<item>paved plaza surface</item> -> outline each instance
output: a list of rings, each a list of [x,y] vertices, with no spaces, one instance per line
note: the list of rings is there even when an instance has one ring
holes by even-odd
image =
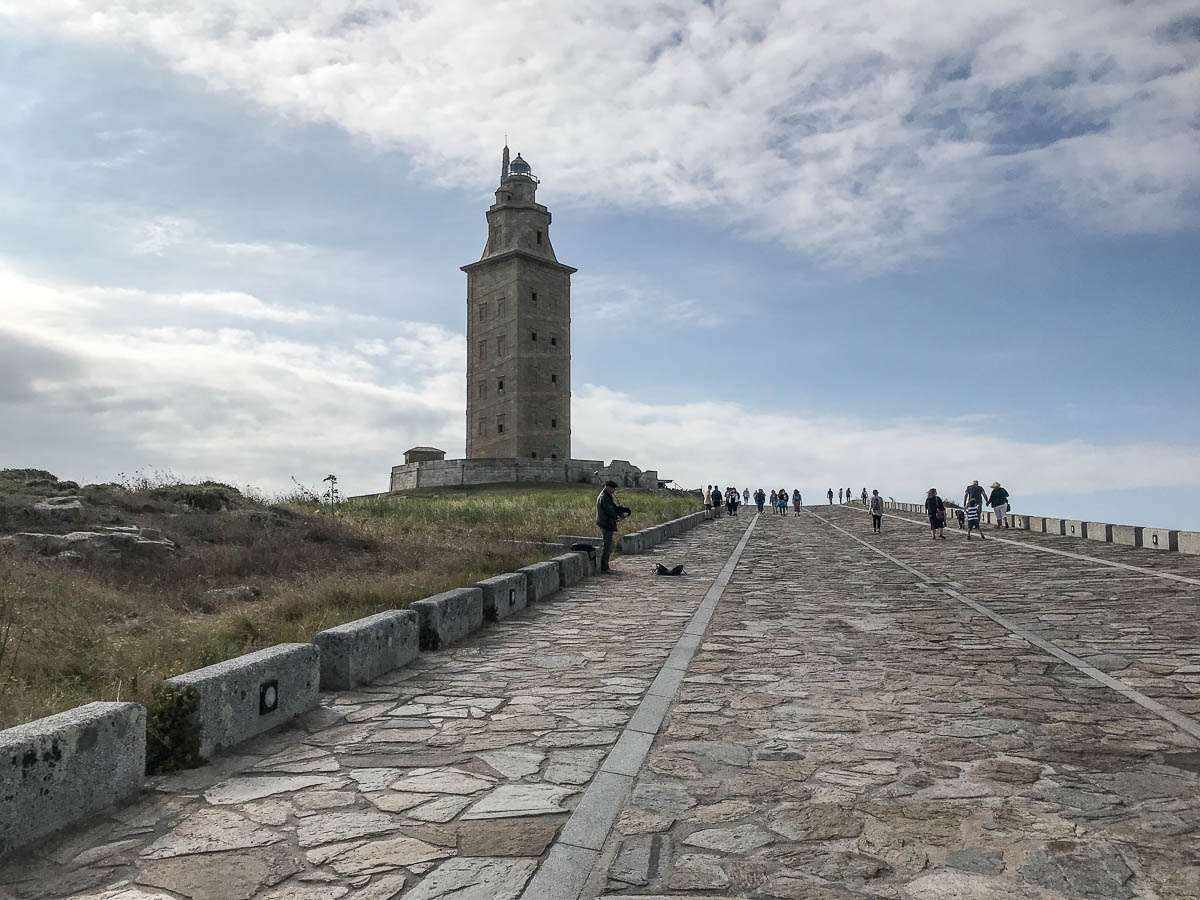
[[[538,900],[542,898],[1194,898],[1200,896],[1200,648],[1196,640],[1200,558],[1022,533],[969,545],[950,527],[945,541],[932,541],[922,524],[889,515],[875,537],[861,508],[819,506],[797,517],[743,515],[707,524],[645,556],[620,559],[621,577],[590,580],[357,692],[322,695],[322,706],[291,728],[268,734],[201,769],[154,780],[143,800],[0,864],[0,897],[106,900],[394,900]],[[657,561],[687,565],[685,578],[655,578],[649,571]]]

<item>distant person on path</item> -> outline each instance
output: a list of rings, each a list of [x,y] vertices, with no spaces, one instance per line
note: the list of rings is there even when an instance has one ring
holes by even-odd
[[[793,489],[792,499],[794,516],[799,516],[802,503],[802,497],[798,489]]]
[[[747,487],[743,492],[743,502],[748,505],[750,501],[751,497],[750,491]]]
[[[845,502],[848,503],[852,502],[851,490],[848,486],[845,490]]]
[[[943,500],[939,497],[935,488],[931,488],[927,493],[927,497],[925,501],[925,506],[929,519],[933,539],[941,538],[945,540],[944,532],[945,520],[945,508]]]
[[[780,515],[786,516],[788,504],[788,494],[785,488],[778,490],[778,495],[779,507],[778,511]]]
[[[704,494],[704,499],[705,519],[713,519],[713,514],[712,499],[711,495],[712,491],[712,486],[711,484],[706,487]]]
[[[775,513],[779,512],[778,511],[778,495],[777,491],[773,489],[770,494],[770,503]]]
[[[992,508],[996,517],[996,528],[1008,528],[1009,495],[1006,489],[1001,486],[999,482],[993,482],[987,502]]]
[[[611,480],[607,482],[597,498],[597,506],[596,523],[603,535],[603,547],[600,566],[600,574],[613,574],[610,564],[610,560],[614,538],[620,519],[629,516],[632,510],[617,503],[614,498],[617,483]]]
[[[843,503],[843,490],[839,487],[838,494],[838,500],[839,504]]]
[[[732,488],[728,488],[725,500],[726,512],[731,516],[736,516],[737,496],[736,489]]]
[[[712,493],[712,502],[715,517],[719,518],[722,511],[724,502],[722,492],[718,485],[714,485]]]
[[[881,534],[881,525],[884,506],[883,498],[879,494],[878,490],[873,490],[872,495],[869,501],[869,509],[872,516],[872,521],[873,533]]]
[[[984,539],[980,521],[982,508],[980,502],[972,501],[966,509],[967,535],[966,535],[968,542],[971,538],[971,534],[972,530],[978,531],[980,539]]]
[[[827,492],[827,494],[829,505],[833,505],[833,492],[831,487]]]
[[[969,506],[972,501],[976,501],[982,506],[985,500],[986,492],[980,485],[978,480],[974,480],[965,490],[962,505],[964,508]]]
[[[766,500],[766,493],[760,488],[755,491],[754,497],[757,508],[759,514],[763,513]]]
[[[864,506],[864,507],[868,506],[868,495],[867,490],[864,486],[861,493],[861,500]]]

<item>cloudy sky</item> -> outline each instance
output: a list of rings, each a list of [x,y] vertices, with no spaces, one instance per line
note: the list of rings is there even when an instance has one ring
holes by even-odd
[[[350,493],[384,490],[389,467],[414,443],[463,453],[465,264],[479,258],[505,134],[540,176],[560,260],[579,268],[573,286],[574,455],[629,459],[686,483],[799,486],[812,499],[830,485],[872,486],[897,499],[918,499],[931,484],[953,497],[969,478],[1005,481],[1019,510],[1200,529],[1200,363],[1200,8],[1194,0],[982,0],[539,3],[404,0],[0,0],[0,466],[36,466],[88,481],[151,468],[279,490],[336,472]]]

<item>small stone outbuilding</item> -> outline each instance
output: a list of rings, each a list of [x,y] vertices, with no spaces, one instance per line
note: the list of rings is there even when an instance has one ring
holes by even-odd
[[[404,463],[407,464],[418,462],[443,461],[446,455],[445,451],[433,447],[419,446],[411,448],[404,453]]]

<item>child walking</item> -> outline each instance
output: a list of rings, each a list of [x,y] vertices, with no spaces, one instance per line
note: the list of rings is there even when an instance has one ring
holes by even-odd
[[[971,540],[971,534],[972,530],[978,531],[980,540],[984,540],[985,538],[980,526],[981,506],[978,501],[972,500],[966,509],[967,531],[967,540]]]

